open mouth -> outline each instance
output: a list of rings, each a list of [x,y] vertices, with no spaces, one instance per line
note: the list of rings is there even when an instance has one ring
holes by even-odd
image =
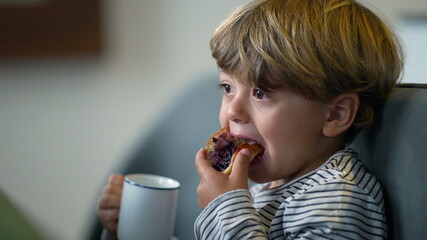
[[[265,151],[265,149],[263,149],[260,153],[255,156],[252,161],[256,161],[261,159],[264,155]]]
[[[248,140],[242,139],[242,140],[250,145],[256,145],[263,149],[259,151],[256,152],[258,152],[252,160],[254,160],[262,157],[265,151],[265,149],[263,145],[253,140]]]

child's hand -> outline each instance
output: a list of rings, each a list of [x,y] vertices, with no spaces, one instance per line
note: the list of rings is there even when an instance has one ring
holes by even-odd
[[[122,190],[124,179],[123,175],[114,174],[109,177],[108,184],[104,188],[102,195],[99,199],[98,206],[98,214],[101,222],[104,228],[114,236],[117,236],[117,230],[119,214],[120,205],[122,194]]]
[[[204,149],[201,149],[196,155],[195,165],[201,179],[197,190],[198,194],[198,203],[204,209],[209,203],[222,194],[233,190],[242,189],[248,189],[248,171],[250,162],[249,157],[250,153],[248,149],[244,149],[239,152],[233,164],[233,168],[231,174],[227,175],[217,171],[212,167],[206,158],[206,153]]]

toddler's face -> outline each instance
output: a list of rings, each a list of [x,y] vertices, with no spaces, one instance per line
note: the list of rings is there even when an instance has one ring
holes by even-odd
[[[323,124],[326,120],[328,105],[320,102],[308,100],[297,94],[287,89],[282,89],[268,93],[262,91],[252,86],[243,85],[232,75],[220,72],[220,83],[223,88],[224,92],[220,114],[220,120],[222,127],[228,127],[233,135],[239,137],[256,141],[263,145],[265,149],[264,155],[251,163],[249,171],[249,179],[259,183],[280,180],[289,181],[320,166],[328,157],[331,153],[324,152],[327,148],[325,138],[322,133]]]

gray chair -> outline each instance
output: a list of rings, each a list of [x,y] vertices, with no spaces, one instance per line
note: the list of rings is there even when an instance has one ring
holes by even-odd
[[[379,180],[383,187],[389,233],[389,239],[406,239],[410,240],[421,239],[426,239],[427,233],[427,211],[424,206],[427,202],[427,180],[426,176],[427,170],[427,84],[419,85],[400,85],[394,92],[384,107],[383,112],[378,121],[371,127],[365,130],[356,138],[351,147],[359,153],[359,158],[364,161],[368,168]]]
[[[421,239],[427,236],[427,222],[423,204],[427,199],[426,179],[422,173],[426,172],[427,140],[427,93],[426,86],[416,86],[412,89],[402,85],[395,92],[385,107],[383,115],[376,124],[359,135],[351,146],[360,152],[361,159],[365,161],[371,171],[377,175],[384,188],[389,225],[390,239]],[[194,239],[193,230],[193,224],[200,211],[197,201],[196,189],[199,182],[199,178],[194,167],[194,157],[199,148],[203,147],[207,138],[215,131],[219,129],[218,113],[220,104],[221,92],[215,89],[215,85],[219,82],[214,74],[199,82],[174,103],[148,135],[143,137],[140,146],[124,165],[123,169],[117,171],[122,173],[145,172],[169,176],[178,180],[182,185],[179,198],[175,235],[181,240]],[[90,239],[99,239],[101,228],[97,219]]]

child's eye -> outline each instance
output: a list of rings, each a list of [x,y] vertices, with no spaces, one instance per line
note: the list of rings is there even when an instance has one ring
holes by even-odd
[[[266,93],[263,91],[259,89],[254,89],[253,92],[253,96],[257,99],[261,99],[259,100],[266,99],[270,98],[270,96]]]
[[[224,93],[228,94],[232,92],[232,88],[231,85],[227,84],[221,84],[220,83],[219,88],[222,88],[224,92]]]

